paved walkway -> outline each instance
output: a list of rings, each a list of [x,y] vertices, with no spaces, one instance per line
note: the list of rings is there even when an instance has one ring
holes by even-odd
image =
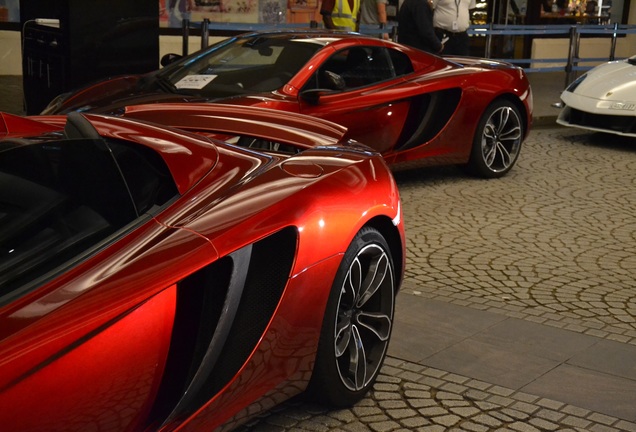
[[[333,410],[295,400],[273,408],[241,430],[258,432],[309,431],[627,431],[636,432],[636,141],[599,135],[553,126],[557,110],[551,106],[563,85],[562,77],[531,76],[535,95],[535,124],[551,126],[535,128],[524,146],[517,166],[505,178],[487,181],[471,178],[454,168],[438,168],[396,174],[403,200],[408,244],[406,279],[398,298],[394,331],[388,358],[375,387],[368,397],[351,409]],[[21,86],[15,79],[0,77],[0,109],[20,114]]]

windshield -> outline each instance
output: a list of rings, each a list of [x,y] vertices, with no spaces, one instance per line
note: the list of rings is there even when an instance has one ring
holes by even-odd
[[[269,92],[280,88],[299,72],[303,65],[321,48],[320,44],[303,39],[291,39],[275,37],[256,36],[248,38],[239,38],[227,43],[220,43],[207,51],[195,54],[168,68],[158,76],[159,80],[169,83],[173,87],[173,91],[210,98],[231,96],[247,93]]]

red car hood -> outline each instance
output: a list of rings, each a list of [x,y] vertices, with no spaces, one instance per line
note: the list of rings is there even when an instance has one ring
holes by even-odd
[[[110,114],[120,114],[125,106],[152,103],[204,102],[202,98],[159,91],[149,92],[140,88],[139,83],[144,77],[140,75],[124,76],[96,83],[76,92],[66,100],[67,95],[62,95],[55,99],[42,113],[43,115],[64,114],[73,111]]]

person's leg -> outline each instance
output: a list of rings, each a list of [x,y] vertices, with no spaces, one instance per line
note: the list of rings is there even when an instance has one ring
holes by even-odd
[[[461,46],[458,43],[457,35],[453,33],[448,33],[449,39],[446,43],[444,47],[444,49],[442,53],[444,55],[462,55],[460,54],[461,50]]]
[[[462,33],[458,33],[454,35],[454,51],[457,55],[466,56],[470,56],[469,47],[469,37],[466,31]]]

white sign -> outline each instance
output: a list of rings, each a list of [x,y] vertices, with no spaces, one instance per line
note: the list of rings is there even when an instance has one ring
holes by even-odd
[[[207,84],[215,79],[219,75],[188,75],[175,84],[176,89],[200,89],[204,88]]]

